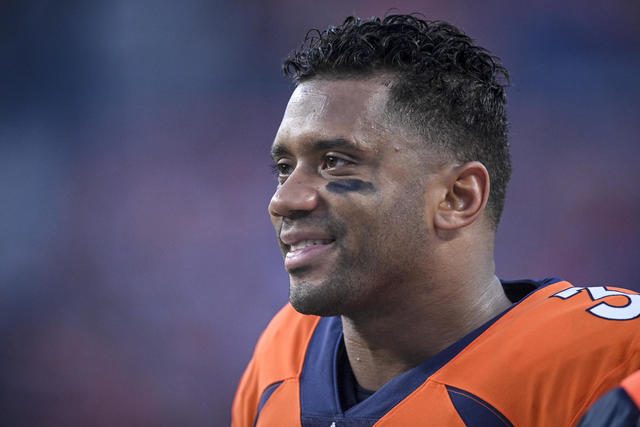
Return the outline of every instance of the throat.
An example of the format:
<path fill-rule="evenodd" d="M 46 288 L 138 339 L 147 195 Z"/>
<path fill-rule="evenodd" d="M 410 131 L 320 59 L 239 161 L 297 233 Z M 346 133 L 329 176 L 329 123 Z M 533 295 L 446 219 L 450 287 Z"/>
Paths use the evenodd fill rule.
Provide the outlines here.
<path fill-rule="evenodd" d="M 362 387 L 356 379 L 349 361 L 343 339 L 341 342 L 337 357 L 337 378 L 340 401 L 343 412 L 363 401 L 375 393 L 375 390 L 369 390 Z"/>
<path fill-rule="evenodd" d="M 361 341 L 358 336 L 354 338 L 353 333 L 349 331 L 349 327 L 345 325 L 343 320 L 343 326 L 344 336 L 341 346 L 342 367 L 341 374 L 348 382 L 353 376 L 353 385 L 361 388 L 360 394 L 366 397 L 368 391 L 376 391 L 393 378 L 415 367 L 428 358 L 431 355 L 415 354 L 409 355 L 407 351 L 397 351 L 397 347 L 393 346 L 383 346 L 375 348 L 370 347 L 365 341 Z M 394 348 L 389 352 L 389 347 Z"/>

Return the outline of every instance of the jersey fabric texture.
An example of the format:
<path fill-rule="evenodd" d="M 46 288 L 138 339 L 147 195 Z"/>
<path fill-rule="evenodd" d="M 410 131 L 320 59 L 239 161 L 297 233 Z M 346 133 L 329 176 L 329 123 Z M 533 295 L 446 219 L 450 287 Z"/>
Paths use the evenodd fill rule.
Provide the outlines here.
<path fill-rule="evenodd" d="M 393 379 L 367 398 L 346 410 L 342 408 L 337 380 L 339 373 L 338 355 L 343 341 L 341 317 L 319 317 L 299 314 L 287 304 L 274 318 L 259 340 L 252 358 L 241 380 L 232 408 L 232 427 L 257 426 L 351 427 L 372 426 L 571 426 L 577 424 L 592 404 L 640 367 L 640 295 L 631 291 L 607 286 L 577 287 L 556 277 L 537 281 L 502 282 L 505 292 L 514 304 L 506 311 L 423 363 Z"/>

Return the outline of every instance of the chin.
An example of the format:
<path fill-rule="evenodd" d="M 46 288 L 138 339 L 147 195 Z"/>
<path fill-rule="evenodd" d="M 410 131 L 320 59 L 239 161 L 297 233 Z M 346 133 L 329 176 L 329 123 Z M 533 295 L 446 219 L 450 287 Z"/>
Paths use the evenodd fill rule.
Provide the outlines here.
<path fill-rule="evenodd" d="M 289 294 L 289 300 L 294 309 L 302 314 L 322 316 L 324 317 L 340 315 L 344 313 L 344 309 L 345 296 L 336 294 L 331 286 L 319 285 L 314 285 L 304 282 L 303 283 L 291 284 Z"/>

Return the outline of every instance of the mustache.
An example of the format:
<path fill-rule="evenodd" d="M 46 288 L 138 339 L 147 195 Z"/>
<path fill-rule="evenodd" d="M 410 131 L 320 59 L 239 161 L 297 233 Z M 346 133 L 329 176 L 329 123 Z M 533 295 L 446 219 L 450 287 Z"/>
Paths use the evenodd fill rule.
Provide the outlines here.
<path fill-rule="evenodd" d="M 283 233 L 298 229 L 311 230 L 322 230 L 334 238 L 341 235 L 345 234 L 346 230 L 346 226 L 342 222 L 331 216 L 326 216 L 322 217 L 308 217 L 292 219 L 290 218 L 283 218 L 278 231 L 278 237 Z"/>

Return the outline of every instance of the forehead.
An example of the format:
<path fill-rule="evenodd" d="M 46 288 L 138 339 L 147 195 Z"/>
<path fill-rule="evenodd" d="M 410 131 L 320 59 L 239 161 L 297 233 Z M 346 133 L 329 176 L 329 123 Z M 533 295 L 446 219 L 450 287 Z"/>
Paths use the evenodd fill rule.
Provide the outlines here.
<path fill-rule="evenodd" d="M 274 145 L 305 139 L 327 139 L 346 138 L 365 145 L 383 137 L 388 131 L 384 118 L 385 107 L 388 97 L 388 86 L 382 78 L 362 80 L 347 79 L 335 80 L 313 80 L 299 84 L 291 96 L 275 140 Z"/>

